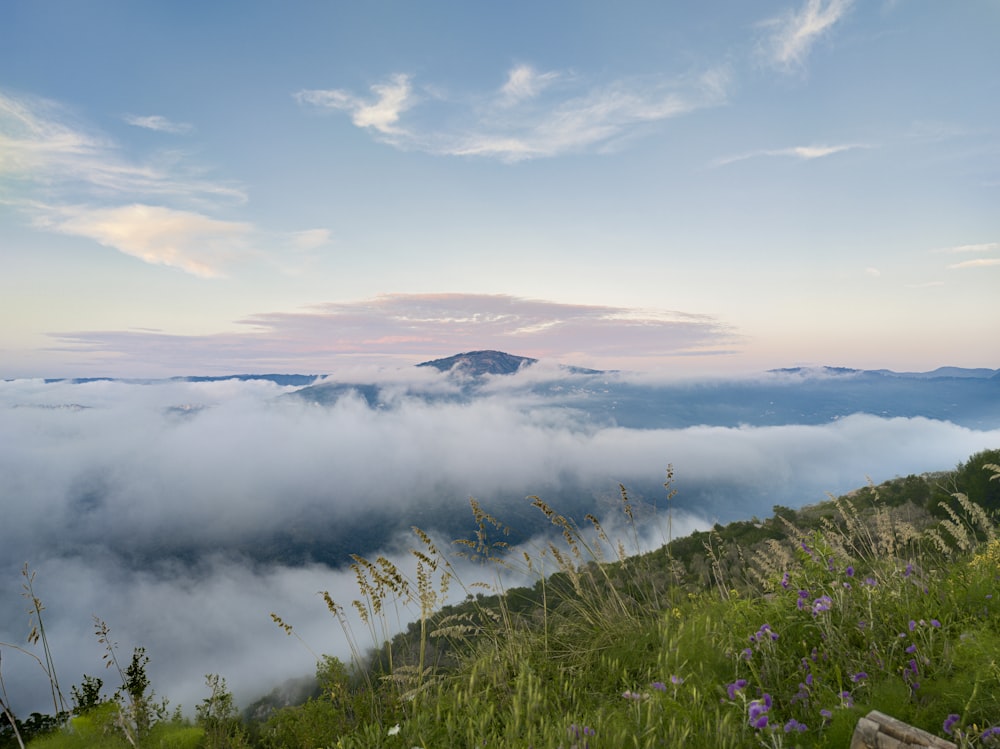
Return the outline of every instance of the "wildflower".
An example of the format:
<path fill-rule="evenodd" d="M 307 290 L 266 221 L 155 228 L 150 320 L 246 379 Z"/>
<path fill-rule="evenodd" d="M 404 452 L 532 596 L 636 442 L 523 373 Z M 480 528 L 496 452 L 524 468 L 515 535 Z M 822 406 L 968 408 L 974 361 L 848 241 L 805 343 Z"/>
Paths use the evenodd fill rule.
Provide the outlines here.
<path fill-rule="evenodd" d="M 852 695 L 847 691 L 842 691 L 839 695 L 843 707 L 850 708 L 854 706 L 854 701 Z"/>
<path fill-rule="evenodd" d="M 868 674 L 864 671 L 860 671 L 851 675 L 851 680 L 853 683 L 857 683 L 863 680 L 868 678 Z"/>
<path fill-rule="evenodd" d="M 736 694 L 745 688 L 748 682 L 744 679 L 739 679 L 734 682 L 727 685 L 727 693 L 730 700 L 735 700 Z"/>
<path fill-rule="evenodd" d="M 935 619 L 930 620 L 930 625 L 935 628 L 940 628 L 941 626 L 940 620 Z"/>
<path fill-rule="evenodd" d="M 870 577 L 866 577 L 864 581 L 865 584 L 871 587 L 877 587 L 877 582 L 874 578 Z"/>
<path fill-rule="evenodd" d="M 801 610 L 805 607 L 805 602 L 810 596 L 809 591 L 801 588 L 798 592 L 797 608 Z"/>
<path fill-rule="evenodd" d="M 916 621 L 912 620 L 910 620 L 908 624 L 909 629 L 911 632 L 914 631 L 917 625 Z"/>
<path fill-rule="evenodd" d="M 904 578 L 909 578 L 913 571 L 913 565 L 908 563 L 905 569 L 903 574 Z"/>
<path fill-rule="evenodd" d="M 916 652 L 917 648 L 915 644 L 912 644 L 906 648 L 905 652 L 909 654 L 912 654 Z"/>
<path fill-rule="evenodd" d="M 786 590 L 789 586 L 790 580 L 790 574 L 787 572 L 785 572 L 782 578 L 781 583 L 781 587 Z"/>
<path fill-rule="evenodd" d="M 789 733 L 793 731 L 799 732 L 803 732 L 807 730 L 807 726 L 793 718 L 785 724 L 784 729 L 785 733 Z"/>
<path fill-rule="evenodd" d="M 812 611 L 814 615 L 823 612 L 828 611 L 832 608 L 833 602 L 830 596 L 824 595 L 818 598 L 813 602 Z"/>
<path fill-rule="evenodd" d="M 1000 737 L 1000 726 L 995 726 L 985 730 L 980 736 L 981 740 L 985 741 L 992 738 L 996 737 Z"/>
<path fill-rule="evenodd" d="M 629 700 L 640 701 L 648 699 L 649 695 L 644 693 L 634 692 L 627 690 L 622 693 L 622 697 Z"/>
<path fill-rule="evenodd" d="M 394 736 L 400 733 L 401 727 L 399 723 L 398 723 L 388 729 L 387 734 L 389 736 Z"/>
<path fill-rule="evenodd" d="M 849 577 L 854 577 L 855 571 L 853 567 L 849 565 L 845 570 L 845 574 Z"/>
<path fill-rule="evenodd" d="M 953 728 L 960 719 L 960 715 L 952 713 L 948 715 L 943 724 L 943 729 L 944 733 L 950 736 L 953 734 Z"/>
<path fill-rule="evenodd" d="M 663 682 L 653 682 L 650 686 L 654 689 L 661 692 L 665 692 L 667 688 Z"/>
<path fill-rule="evenodd" d="M 761 698 L 751 701 L 748 706 L 748 721 L 751 726 L 757 729 L 761 729 L 767 727 L 768 723 L 768 712 L 772 704 L 772 700 L 770 695 L 766 693 Z"/>
<path fill-rule="evenodd" d="M 677 675 L 671 675 L 670 680 L 673 685 L 679 685 L 684 683 L 684 678 Z"/>
<path fill-rule="evenodd" d="M 824 708 L 820 710 L 820 715 L 824 718 L 824 722 L 829 720 L 832 719 L 832 711 Z"/>

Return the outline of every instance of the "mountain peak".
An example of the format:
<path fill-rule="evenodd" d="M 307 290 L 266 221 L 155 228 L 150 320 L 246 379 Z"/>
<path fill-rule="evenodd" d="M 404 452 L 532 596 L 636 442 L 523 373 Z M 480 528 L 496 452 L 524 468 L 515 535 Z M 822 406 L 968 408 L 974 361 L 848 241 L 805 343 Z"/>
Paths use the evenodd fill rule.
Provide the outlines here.
<path fill-rule="evenodd" d="M 455 371 L 462 374 L 476 376 L 487 375 L 504 375 L 516 373 L 522 368 L 537 363 L 536 359 L 518 356 L 495 350 L 482 350 L 461 353 L 445 358 L 423 362 L 417 365 L 421 367 L 433 367 L 442 372 Z"/>

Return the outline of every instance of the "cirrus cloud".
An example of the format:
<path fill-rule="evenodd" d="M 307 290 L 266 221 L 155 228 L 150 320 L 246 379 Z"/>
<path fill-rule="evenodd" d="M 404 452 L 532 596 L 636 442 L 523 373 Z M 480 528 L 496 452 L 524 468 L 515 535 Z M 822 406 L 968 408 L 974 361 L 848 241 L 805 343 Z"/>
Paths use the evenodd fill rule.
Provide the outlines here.
<path fill-rule="evenodd" d="M 660 76 L 617 80 L 601 85 L 555 71 L 540 72 L 522 63 L 508 72 L 505 84 L 496 91 L 451 100 L 439 94 L 421 97 L 414 93 L 411 76 L 399 72 L 371 88 L 372 97 L 362 97 L 344 89 L 300 90 L 293 95 L 300 104 L 326 110 L 347 111 L 354 125 L 374 131 L 381 140 L 397 148 L 450 156 L 479 156 L 512 162 L 604 147 L 635 132 L 640 127 L 725 103 L 730 75 L 722 66 L 696 74 L 671 78 Z M 403 113 L 414 110 L 413 116 L 404 122 Z"/>

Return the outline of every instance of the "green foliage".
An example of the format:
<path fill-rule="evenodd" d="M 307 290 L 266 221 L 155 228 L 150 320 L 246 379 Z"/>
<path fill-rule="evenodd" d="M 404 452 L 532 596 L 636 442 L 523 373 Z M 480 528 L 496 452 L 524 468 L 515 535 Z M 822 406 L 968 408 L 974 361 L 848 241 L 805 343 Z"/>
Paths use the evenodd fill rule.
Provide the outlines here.
<path fill-rule="evenodd" d="M 73 701 L 73 712 L 78 715 L 84 714 L 103 704 L 104 700 L 101 696 L 101 690 L 103 686 L 103 680 L 97 677 L 90 676 L 85 674 L 79 687 L 75 686 L 70 687 Z"/>

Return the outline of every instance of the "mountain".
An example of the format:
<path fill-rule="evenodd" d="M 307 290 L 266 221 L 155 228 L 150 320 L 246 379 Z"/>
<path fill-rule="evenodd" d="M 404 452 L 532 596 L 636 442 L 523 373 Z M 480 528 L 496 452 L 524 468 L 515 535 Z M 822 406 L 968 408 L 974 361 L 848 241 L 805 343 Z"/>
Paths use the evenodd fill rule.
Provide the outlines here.
<path fill-rule="evenodd" d="M 450 372 L 473 376 L 494 375 L 507 375 L 516 373 L 521 369 L 535 364 L 538 360 L 531 358 L 518 356 L 499 351 L 489 350 L 483 350 L 462 353 L 445 358 L 419 363 L 417 367 L 432 367 L 442 372 Z"/>

